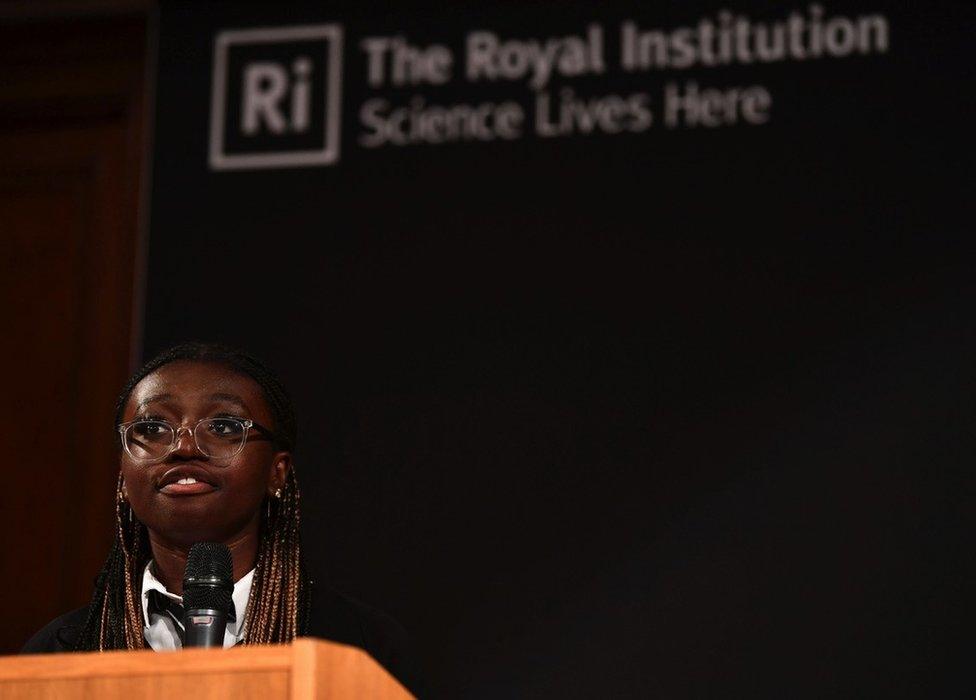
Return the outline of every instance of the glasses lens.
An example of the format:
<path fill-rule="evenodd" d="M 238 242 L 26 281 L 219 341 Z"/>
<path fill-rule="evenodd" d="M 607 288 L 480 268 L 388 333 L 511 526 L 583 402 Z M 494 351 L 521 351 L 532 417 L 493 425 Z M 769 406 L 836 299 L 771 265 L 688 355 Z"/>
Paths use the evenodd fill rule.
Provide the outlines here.
<path fill-rule="evenodd" d="M 159 421 L 138 421 L 128 426 L 125 432 L 125 446 L 128 453 L 133 459 L 146 461 L 160 458 L 164 456 L 170 451 L 173 441 L 173 428 L 166 423 Z"/>
<path fill-rule="evenodd" d="M 206 455 L 216 458 L 234 457 L 241 449 L 245 440 L 245 427 L 242 421 L 235 419 L 223 417 L 206 419 L 197 424 L 195 431 L 195 436 L 198 447 Z"/>

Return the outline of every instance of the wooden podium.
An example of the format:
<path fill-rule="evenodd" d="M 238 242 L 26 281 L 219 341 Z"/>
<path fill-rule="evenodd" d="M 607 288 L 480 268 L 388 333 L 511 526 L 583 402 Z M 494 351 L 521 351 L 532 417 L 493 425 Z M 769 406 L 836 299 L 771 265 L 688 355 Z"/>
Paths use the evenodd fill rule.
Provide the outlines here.
<path fill-rule="evenodd" d="M 199 649 L 157 653 L 153 651 L 27 655 L 0 658 L 0 699 L 68 699 L 129 700 L 137 698 L 156 698 L 163 700 L 183 698 L 248 700 L 253 699 L 329 700 L 343 698 L 399 700 L 413 697 L 402 685 L 365 652 L 354 647 L 311 639 L 300 639 L 289 645 L 258 646 L 219 650 Z"/>

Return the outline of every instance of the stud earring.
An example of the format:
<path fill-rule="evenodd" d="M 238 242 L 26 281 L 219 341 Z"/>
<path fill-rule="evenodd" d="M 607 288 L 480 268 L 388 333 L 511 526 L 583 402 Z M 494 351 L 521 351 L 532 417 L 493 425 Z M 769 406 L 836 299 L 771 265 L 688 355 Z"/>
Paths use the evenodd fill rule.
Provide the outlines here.
<path fill-rule="evenodd" d="M 269 497 L 266 502 L 267 514 L 267 519 L 270 520 L 272 516 L 272 499 L 273 498 Z M 274 499 L 280 500 L 282 493 L 282 488 L 277 488 L 272 495 Z"/>

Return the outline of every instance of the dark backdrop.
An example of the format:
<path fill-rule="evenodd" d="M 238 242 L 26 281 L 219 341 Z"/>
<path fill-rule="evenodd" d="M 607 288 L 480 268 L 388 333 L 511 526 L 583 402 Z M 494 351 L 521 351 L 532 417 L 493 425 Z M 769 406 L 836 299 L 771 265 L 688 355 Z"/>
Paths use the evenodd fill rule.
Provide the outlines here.
<path fill-rule="evenodd" d="M 825 15 L 884 14 L 891 28 L 887 52 L 805 61 L 624 73 L 615 64 L 617 26 L 629 17 L 645 28 L 693 25 L 728 5 L 485 3 L 472 7 L 394 3 L 381 10 L 320 4 L 280 7 L 163 2 L 160 15 L 145 353 L 189 337 L 238 343 L 275 364 L 292 389 L 301 418 L 297 468 L 303 490 L 306 555 L 320 579 L 392 613 L 410 630 L 435 693 L 451 697 L 932 696 L 960 689 L 961 647 L 952 641 L 970 612 L 973 376 L 971 224 L 972 162 L 971 10 L 967 4 L 851 3 L 827 5 Z M 361 38 L 397 34 L 461 51 L 466 31 L 489 28 L 505 39 L 581 34 L 590 21 L 606 27 L 607 73 L 551 81 L 586 96 L 646 91 L 657 100 L 667 82 L 713 87 L 763 85 L 773 99 L 766 124 L 668 129 L 659 121 L 644 133 L 365 148 L 357 143 L 359 106 L 377 95 L 400 104 L 421 93 L 429 104 L 513 100 L 531 109 L 533 94 L 523 81 L 395 88 L 368 89 Z M 207 162 L 214 35 L 220 30 L 325 22 L 344 27 L 342 145 L 338 164 L 217 172 Z M 809 8 L 741 1 L 729 9 L 759 22 Z"/>

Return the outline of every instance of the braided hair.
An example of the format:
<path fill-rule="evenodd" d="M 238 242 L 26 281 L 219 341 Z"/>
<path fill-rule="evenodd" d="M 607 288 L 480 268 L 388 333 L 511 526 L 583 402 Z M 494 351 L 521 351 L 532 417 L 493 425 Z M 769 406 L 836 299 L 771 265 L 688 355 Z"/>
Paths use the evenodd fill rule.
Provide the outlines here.
<path fill-rule="evenodd" d="M 305 632 L 308 620 L 312 583 L 308 576 L 301 556 L 299 530 L 300 520 L 299 491 L 294 469 L 289 469 L 280 498 L 269 498 L 262 511 L 255 571 L 245 614 L 243 644 L 287 643 Z M 151 556 L 146 528 L 135 516 L 122 491 L 122 476 L 120 472 L 116 492 L 116 531 L 112 549 L 97 578 L 88 616 L 76 642 L 77 650 L 145 649 L 140 591 L 142 571 Z M 186 342 L 164 351 L 142 366 L 130 379 L 120 394 L 116 407 L 116 426 L 122 422 L 124 408 L 132 391 L 141 380 L 164 365 L 179 361 L 196 361 L 223 365 L 257 382 L 272 413 L 274 440 L 279 449 L 293 450 L 297 435 L 296 419 L 290 398 L 281 381 L 269 368 L 250 355 L 232 348 L 212 343 Z"/>

